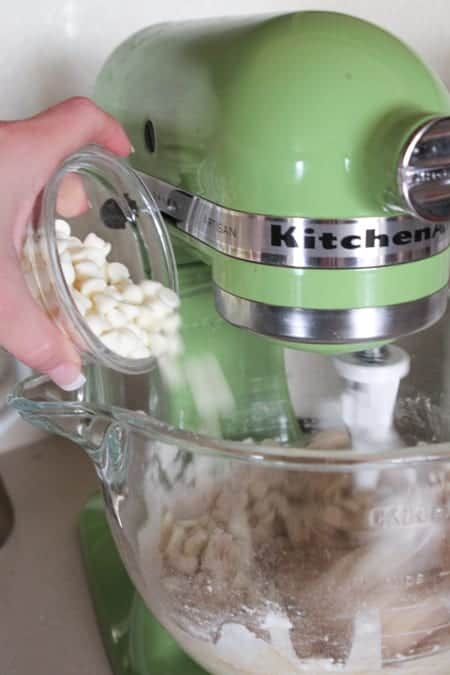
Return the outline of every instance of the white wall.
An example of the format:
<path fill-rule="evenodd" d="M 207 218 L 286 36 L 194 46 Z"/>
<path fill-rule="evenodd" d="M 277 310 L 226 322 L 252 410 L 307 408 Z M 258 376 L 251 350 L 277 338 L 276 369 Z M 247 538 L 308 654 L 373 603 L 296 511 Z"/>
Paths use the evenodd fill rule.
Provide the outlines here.
<path fill-rule="evenodd" d="M 370 19 L 390 29 L 416 48 L 450 85 L 450 0 L 304 0 L 157 0 L 47 0 L 2 0 L 0 31 L 0 81 L 2 93 L 0 101 L 0 118 L 6 119 L 30 114 L 63 97 L 74 94 L 89 94 L 96 74 L 102 62 L 112 48 L 130 33 L 148 24 L 174 19 L 229 14 L 244 14 L 309 8 L 338 10 Z"/>

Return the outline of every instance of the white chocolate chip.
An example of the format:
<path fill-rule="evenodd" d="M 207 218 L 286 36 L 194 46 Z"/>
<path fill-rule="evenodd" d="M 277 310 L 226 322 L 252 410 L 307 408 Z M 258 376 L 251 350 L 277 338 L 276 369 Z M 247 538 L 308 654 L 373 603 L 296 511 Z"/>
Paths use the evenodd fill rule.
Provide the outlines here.
<path fill-rule="evenodd" d="M 105 333 L 111 329 L 111 325 L 106 318 L 95 313 L 89 312 L 91 313 L 86 314 L 85 319 L 90 329 L 96 336 L 100 336 Z"/>
<path fill-rule="evenodd" d="M 106 283 L 103 279 L 97 278 L 91 278 L 82 282 L 79 289 L 83 295 L 88 296 L 98 293 L 102 292 L 106 287 Z"/>
<path fill-rule="evenodd" d="M 67 239 L 63 238 L 57 238 L 56 240 L 56 244 L 59 255 L 62 255 L 69 247 L 69 242 Z"/>
<path fill-rule="evenodd" d="M 64 252 L 68 252 L 70 254 L 72 262 L 77 261 L 77 254 L 82 253 L 83 249 L 81 243 L 78 244 L 72 241 L 73 238 L 66 239 L 57 240 L 57 247 L 60 254 Z"/>
<path fill-rule="evenodd" d="M 115 282 L 114 285 L 115 289 L 121 294 L 133 283 L 129 277 L 128 277 Z"/>
<path fill-rule="evenodd" d="M 68 248 L 73 249 L 77 249 L 83 246 L 81 240 L 76 237 L 72 236 L 66 240 L 67 246 Z"/>
<path fill-rule="evenodd" d="M 144 294 L 142 289 L 138 285 L 134 284 L 129 284 L 122 292 L 122 296 L 123 300 L 127 302 L 135 305 L 139 305 L 143 303 L 144 299 Z"/>
<path fill-rule="evenodd" d="M 161 283 L 151 280 L 143 280 L 139 285 L 143 293 L 146 298 L 154 298 L 160 291 L 163 287 Z"/>
<path fill-rule="evenodd" d="M 120 310 L 126 315 L 127 319 L 132 320 L 136 319 L 139 315 L 140 311 L 140 307 L 136 305 L 129 303 L 121 302 L 118 306 Z"/>
<path fill-rule="evenodd" d="M 72 289 L 72 294 L 75 302 L 80 313 L 85 316 L 88 311 L 92 306 L 90 299 L 77 291 L 76 289 Z"/>
<path fill-rule="evenodd" d="M 150 358 L 151 354 L 151 351 L 143 344 L 143 346 L 135 349 L 133 351 L 133 358 L 140 359 L 145 359 Z"/>
<path fill-rule="evenodd" d="M 85 261 L 75 263 L 74 267 L 76 274 L 77 281 L 83 281 L 87 279 L 94 278 L 100 279 L 103 277 L 102 272 L 99 266 L 93 262 L 89 260 L 83 260 Z"/>
<path fill-rule="evenodd" d="M 175 309 L 179 307 L 180 301 L 178 295 L 171 289 L 164 287 L 163 286 L 159 293 L 159 300 L 161 301 L 171 309 Z"/>
<path fill-rule="evenodd" d="M 115 328 L 119 328 L 127 325 L 128 319 L 126 315 L 122 310 L 118 308 L 114 308 L 108 312 L 106 316 L 111 325 Z"/>
<path fill-rule="evenodd" d="M 107 254 L 106 249 L 95 248 L 95 246 L 86 246 L 84 250 L 85 252 L 85 260 L 91 260 L 102 269 L 102 276 L 106 276 L 105 272 L 107 268 L 106 262 L 106 258 Z"/>
<path fill-rule="evenodd" d="M 116 288 L 108 285 L 104 291 L 104 294 L 110 296 L 110 297 L 115 299 L 117 303 L 118 302 L 121 301 L 122 297 L 120 292 L 118 292 Z"/>
<path fill-rule="evenodd" d="M 168 340 L 160 334 L 156 333 L 149 336 L 149 348 L 156 358 L 163 356 L 167 352 Z"/>
<path fill-rule="evenodd" d="M 104 252 L 105 258 L 108 256 L 111 251 L 111 244 L 97 236 L 95 233 L 89 233 L 86 237 L 84 241 L 84 246 L 91 248 L 96 248 L 101 250 Z"/>
<path fill-rule="evenodd" d="M 107 292 L 109 290 L 107 287 L 103 293 L 96 294 L 91 297 L 99 313 L 105 315 L 114 308 L 118 306 L 118 301 Z"/>
<path fill-rule="evenodd" d="M 126 266 L 121 263 L 114 262 L 107 265 L 107 276 L 110 283 L 115 284 L 118 282 L 129 278 L 129 272 Z"/>
<path fill-rule="evenodd" d="M 106 254 L 104 250 L 98 248 L 92 247 L 88 247 L 84 246 L 79 249 L 73 250 L 72 259 L 75 262 L 90 261 L 96 264 L 101 270 L 100 275 L 104 276 L 103 268 L 105 264 L 106 258 Z"/>
<path fill-rule="evenodd" d="M 65 221 L 61 219 L 56 219 L 54 223 L 55 230 L 57 237 L 63 238 L 67 238 L 71 236 L 71 228 L 69 224 Z"/>
<path fill-rule="evenodd" d="M 69 252 L 67 251 L 65 251 L 59 256 L 61 264 L 68 264 L 72 265 L 72 259 Z"/>
<path fill-rule="evenodd" d="M 147 353 L 148 350 L 144 343 L 131 331 L 127 328 L 119 328 L 121 339 L 126 340 L 129 347 L 129 355 L 133 357 L 137 353 Z M 140 356 L 136 358 L 146 358 L 141 356 Z"/>
<path fill-rule="evenodd" d="M 145 329 L 155 332 L 159 330 L 162 326 L 164 317 L 158 312 L 157 308 L 146 306 L 141 306 L 139 315 L 136 320 L 137 325 Z"/>
<path fill-rule="evenodd" d="M 60 261 L 62 270 L 66 283 L 70 286 L 72 286 L 76 278 L 75 271 L 72 264 L 70 255 L 66 252 L 63 252 L 60 256 Z"/>
<path fill-rule="evenodd" d="M 149 344 L 149 333 L 140 327 L 135 323 L 131 321 L 128 325 L 129 330 L 132 331 L 147 347 Z"/>
<path fill-rule="evenodd" d="M 70 287 L 74 284 L 76 276 L 75 271 L 72 264 L 70 263 L 66 263 L 61 261 L 61 267 L 63 274 L 65 280 L 68 286 Z"/>
<path fill-rule="evenodd" d="M 102 341 L 106 346 L 106 347 L 112 351 L 120 354 L 120 340 L 117 329 L 106 333 L 101 336 Z"/>
<path fill-rule="evenodd" d="M 115 352 L 124 357 L 133 357 L 133 354 L 137 351 L 146 348 L 137 337 L 129 330 L 123 327 L 108 332 L 101 336 L 101 338 L 104 343 L 110 350 Z"/>
<path fill-rule="evenodd" d="M 146 297 L 144 304 L 141 307 L 147 308 L 151 310 L 155 318 L 159 320 L 168 317 L 172 313 L 172 309 L 168 305 L 161 301 L 160 302 L 159 295 L 151 299 Z"/>

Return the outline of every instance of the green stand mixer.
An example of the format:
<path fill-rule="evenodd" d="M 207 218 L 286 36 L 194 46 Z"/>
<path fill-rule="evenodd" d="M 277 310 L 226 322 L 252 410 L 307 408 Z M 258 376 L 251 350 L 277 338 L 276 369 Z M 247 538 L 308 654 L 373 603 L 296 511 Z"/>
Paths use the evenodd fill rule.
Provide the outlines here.
<path fill-rule="evenodd" d="M 166 396 L 150 398 L 151 413 L 176 429 L 239 441 L 272 439 L 281 445 L 304 446 L 309 429 L 292 410 L 283 359 L 284 348 L 330 355 L 345 384 L 342 396 L 343 425 L 352 431 L 354 451 L 380 450 L 392 443 L 392 418 L 400 382 L 410 370 L 408 353 L 391 343 L 434 326 L 446 313 L 449 275 L 450 165 L 450 96 L 443 85 L 407 46 L 379 28 L 348 16 L 322 12 L 300 12 L 287 15 L 165 24 L 146 28 L 115 49 L 98 76 L 95 101 L 122 122 L 135 149 L 130 161 L 153 195 L 170 231 L 178 266 L 186 356 L 193 361 L 208 352 L 218 361 L 238 413 L 228 416 L 226 400 L 220 415 L 202 417 L 188 387 L 178 386 Z M 80 517 L 83 550 L 99 622 L 115 675 L 170 675 L 202 673 L 152 617 L 125 572 L 108 529 L 100 500 L 95 498 Z M 364 470 L 356 476 L 357 490 L 373 489 L 379 473 Z M 366 428 L 375 421 L 372 439 Z"/>

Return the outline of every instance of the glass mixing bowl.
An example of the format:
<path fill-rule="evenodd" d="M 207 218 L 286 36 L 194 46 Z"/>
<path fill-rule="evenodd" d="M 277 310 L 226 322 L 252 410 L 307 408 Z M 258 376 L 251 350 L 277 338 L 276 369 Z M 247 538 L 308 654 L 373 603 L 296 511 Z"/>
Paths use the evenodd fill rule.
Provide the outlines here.
<path fill-rule="evenodd" d="M 90 366 L 86 388 L 76 393 L 63 393 L 43 376 L 27 380 L 16 389 L 11 401 L 26 419 L 78 442 L 94 461 L 101 483 L 111 530 L 131 578 L 151 611 L 189 654 L 213 675 L 328 673 L 448 675 L 450 663 L 450 550 L 449 313 L 438 325 L 400 343 L 411 356 L 412 369 L 401 385 L 395 414 L 399 446 L 375 453 L 351 450 L 351 439 L 339 420 L 325 428 L 314 415 L 299 420 L 304 434 L 301 448 L 264 441 L 253 443 L 244 438 L 220 439 L 171 424 L 163 414 L 166 386 L 156 371 L 138 378 L 111 372 L 96 365 Z M 318 358 L 303 355 L 295 376 L 300 391 L 299 400 L 307 403 L 311 386 L 316 398 L 329 396 L 330 386 L 324 370 L 334 368 L 327 358 L 320 366 L 327 390 L 319 395 L 307 366 Z M 354 480 L 362 471 L 375 477 L 373 481 Z M 266 371 L 256 374 L 260 391 Z"/>

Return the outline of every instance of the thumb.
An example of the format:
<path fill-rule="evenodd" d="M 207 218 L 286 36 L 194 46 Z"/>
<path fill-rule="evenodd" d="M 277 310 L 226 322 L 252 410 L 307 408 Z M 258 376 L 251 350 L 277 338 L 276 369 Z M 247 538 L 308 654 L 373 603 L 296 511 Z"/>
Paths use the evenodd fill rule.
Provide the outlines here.
<path fill-rule="evenodd" d="M 63 389 L 69 391 L 77 389 L 86 381 L 81 372 L 80 356 L 71 342 L 56 326 L 34 300 L 25 282 L 15 251 L 11 251 L 10 256 L 0 256 L 0 343 L 19 360 L 32 368 L 49 375 L 54 382 Z"/>

